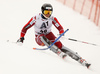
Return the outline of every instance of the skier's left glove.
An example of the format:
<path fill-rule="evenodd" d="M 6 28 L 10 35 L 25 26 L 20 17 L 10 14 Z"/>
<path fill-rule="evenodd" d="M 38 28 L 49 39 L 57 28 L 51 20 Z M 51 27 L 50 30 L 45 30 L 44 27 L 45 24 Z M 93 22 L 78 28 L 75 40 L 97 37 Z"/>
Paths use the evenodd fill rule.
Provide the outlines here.
<path fill-rule="evenodd" d="M 64 31 L 65 30 L 61 30 L 59 33 L 60 36 Z M 63 36 L 64 36 L 64 35 L 63 34 Z"/>
<path fill-rule="evenodd" d="M 18 42 L 22 42 L 23 44 L 24 38 L 25 37 L 21 37 L 21 38 L 16 41 Z"/>

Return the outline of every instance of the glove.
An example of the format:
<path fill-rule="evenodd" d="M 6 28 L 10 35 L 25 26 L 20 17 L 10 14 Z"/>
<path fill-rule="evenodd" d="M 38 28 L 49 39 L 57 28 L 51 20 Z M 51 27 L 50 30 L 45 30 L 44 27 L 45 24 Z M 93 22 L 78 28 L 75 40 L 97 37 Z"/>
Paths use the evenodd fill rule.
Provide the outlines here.
<path fill-rule="evenodd" d="M 62 35 L 63 37 L 64 35 L 65 34 Z M 60 36 L 61 34 L 58 35 Z"/>
<path fill-rule="evenodd" d="M 63 30 L 62 29 L 59 33 L 59 36 L 65 31 Z M 64 35 L 63 34 L 63 36 L 64 36 Z"/>
<path fill-rule="evenodd" d="M 21 38 L 16 41 L 18 42 L 22 42 L 23 44 L 24 38 L 25 37 L 21 37 Z"/>

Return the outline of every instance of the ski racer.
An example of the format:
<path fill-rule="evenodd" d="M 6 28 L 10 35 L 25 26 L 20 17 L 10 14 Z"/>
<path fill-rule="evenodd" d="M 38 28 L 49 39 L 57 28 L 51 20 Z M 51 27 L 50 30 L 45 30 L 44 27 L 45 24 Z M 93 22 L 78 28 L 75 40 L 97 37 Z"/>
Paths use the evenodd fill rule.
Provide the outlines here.
<path fill-rule="evenodd" d="M 64 29 L 59 22 L 56 17 L 52 16 L 53 10 L 53 8 L 51 4 L 47 3 L 46 3 L 42 5 L 41 9 L 42 13 L 40 13 L 32 17 L 24 27 L 22 28 L 20 38 L 16 41 L 18 42 L 22 42 L 23 44 L 24 38 L 24 37 L 26 33 L 29 28 L 34 27 L 35 33 L 35 40 L 37 44 L 41 46 L 46 46 L 44 45 L 49 46 L 51 45 L 49 44 L 50 42 L 52 42 L 50 43 L 54 42 L 57 37 L 55 36 L 51 30 L 53 24 L 58 30 L 60 35 L 61 34 L 64 32 Z M 77 54 L 77 53 L 66 47 L 59 41 L 58 40 L 55 44 L 54 43 L 55 47 L 53 46 L 49 49 L 52 51 L 62 58 L 64 58 L 68 55 L 69 56 L 73 59 L 77 61 L 88 68 L 90 67 L 88 66 L 92 65 L 88 63 L 83 59 L 81 58 L 83 57 L 79 57 L 81 56 Z M 49 40 L 49 42 L 48 44 L 47 40 Z"/>

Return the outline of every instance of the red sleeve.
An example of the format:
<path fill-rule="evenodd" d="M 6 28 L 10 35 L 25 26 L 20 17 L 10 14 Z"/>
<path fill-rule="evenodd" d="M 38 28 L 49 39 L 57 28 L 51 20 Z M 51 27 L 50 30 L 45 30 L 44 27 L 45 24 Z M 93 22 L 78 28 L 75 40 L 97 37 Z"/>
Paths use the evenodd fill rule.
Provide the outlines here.
<path fill-rule="evenodd" d="M 33 16 L 23 28 L 22 28 L 20 37 L 24 37 L 28 29 L 32 27 L 35 23 L 30 24 L 31 21 L 32 23 L 33 18 Z"/>
<path fill-rule="evenodd" d="M 63 27 L 61 25 L 55 16 L 53 21 L 54 22 L 52 22 L 55 27 L 59 30 L 59 34 L 63 33 L 64 31 Z"/>

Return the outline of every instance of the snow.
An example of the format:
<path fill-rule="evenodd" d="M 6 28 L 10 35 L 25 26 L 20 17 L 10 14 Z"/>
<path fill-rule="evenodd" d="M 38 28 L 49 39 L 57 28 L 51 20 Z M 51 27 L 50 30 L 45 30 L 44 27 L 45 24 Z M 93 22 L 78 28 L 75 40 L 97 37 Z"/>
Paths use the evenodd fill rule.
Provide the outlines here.
<path fill-rule="evenodd" d="M 54 10 L 53 15 L 57 17 L 59 21 L 65 29 L 69 28 L 69 30 L 65 35 L 64 37 L 69 38 L 73 38 L 79 40 L 88 42 L 100 45 L 100 28 L 98 27 L 92 22 L 85 17 L 76 12 L 60 3 L 55 0 L 4 0 L 0 1 L 0 74 L 43 74 L 100 74 L 100 46 L 94 46 L 89 44 L 85 44 L 80 42 L 75 42 L 65 39 L 61 39 L 61 42 L 67 47 L 77 52 L 84 58 L 89 62 L 92 64 L 90 68 L 91 69 L 88 69 L 69 57 L 68 57 L 64 60 L 57 56 L 56 54 L 49 50 L 43 51 L 36 51 L 31 48 L 36 47 L 44 48 L 46 47 L 41 47 L 36 44 L 34 37 L 34 28 L 29 29 L 25 37 L 25 40 L 22 46 L 19 46 L 15 43 L 20 36 L 20 32 L 22 28 L 28 21 L 31 17 L 41 12 L 41 5 L 47 2 L 52 4 L 54 8 Z M 55 27 L 51 27 L 53 28 L 52 30 L 57 37 L 58 32 Z"/>

